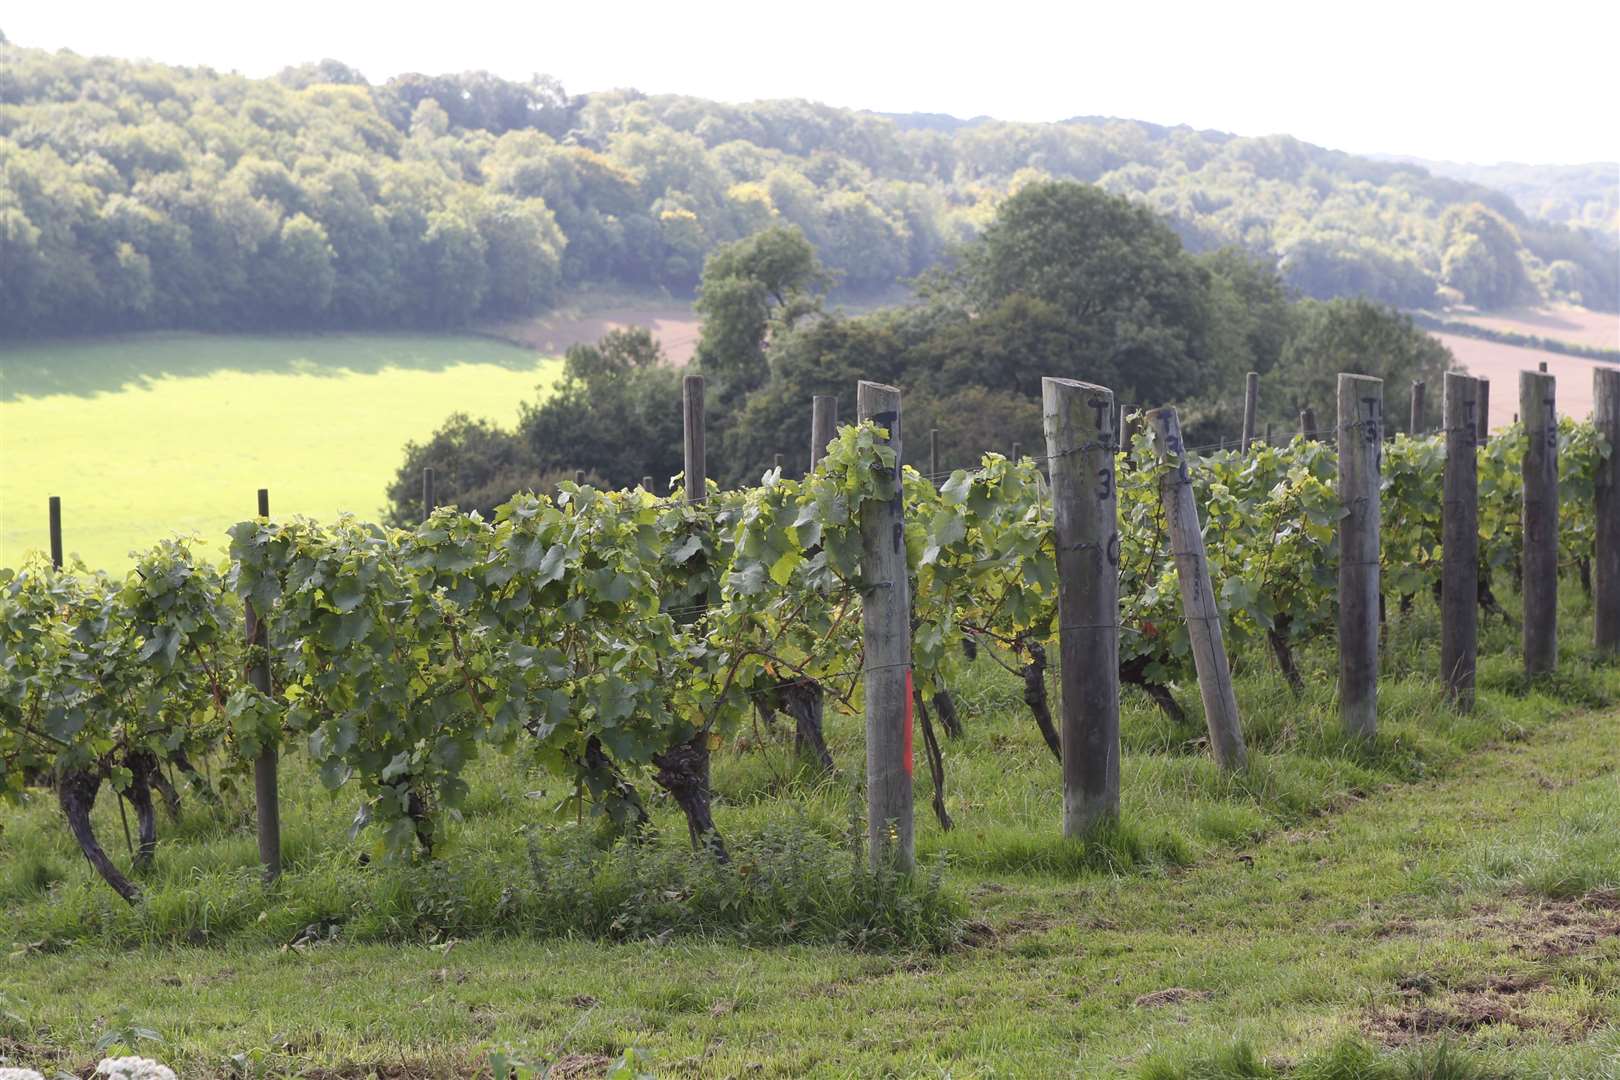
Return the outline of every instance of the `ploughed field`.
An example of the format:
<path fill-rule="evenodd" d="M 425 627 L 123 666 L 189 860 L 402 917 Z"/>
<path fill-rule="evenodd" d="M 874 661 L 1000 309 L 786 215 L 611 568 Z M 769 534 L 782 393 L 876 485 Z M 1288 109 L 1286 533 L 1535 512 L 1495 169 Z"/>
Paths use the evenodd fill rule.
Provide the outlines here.
<path fill-rule="evenodd" d="M 514 344 L 471 336 L 394 334 L 226 335 L 185 333 L 0 346 L 0 565 L 17 566 L 28 551 L 47 547 L 47 497 L 62 496 L 65 552 L 81 556 L 89 567 L 121 571 L 131 565 L 126 553 L 178 532 L 193 533 L 222 546 L 225 527 L 254 513 L 256 489 L 267 486 L 277 515 L 305 514 L 329 520 L 343 510 L 376 519 L 407 440 L 427 438 L 455 409 L 507 423 L 560 373 L 560 362 Z"/>

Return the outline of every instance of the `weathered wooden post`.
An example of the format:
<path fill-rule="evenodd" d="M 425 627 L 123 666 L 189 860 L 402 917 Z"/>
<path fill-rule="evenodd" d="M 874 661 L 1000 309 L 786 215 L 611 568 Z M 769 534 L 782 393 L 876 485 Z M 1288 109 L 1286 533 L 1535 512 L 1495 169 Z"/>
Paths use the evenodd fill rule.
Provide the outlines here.
<path fill-rule="evenodd" d="M 1490 382 L 1488 378 L 1476 378 L 1476 416 L 1478 421 L 1477 444 L 1482 446 L 1489 441 L 1490 425 L 1489 414 Z"/>
<path fill-rule="evenodd" d="M 1380 592 L 1380 474 L 1382 447 L 1382 379 L 1340 373 L 1337 386 L 1338 486 L 1344 514 L 1339 523 L 1340 557 L 1338 580 L 1341 717 L 1348 735 L 1370 738 L 1376 735 Z"/>
<path fill-rule="evenodd" d="M 1522 638 L 1526 674 L 1532 675 L 1550 673 L 1557 665 L 1556 621 L 1557 617 L 1559 517 L 1558 484 L 1558 435 L 1554 375 L 1525 371 L 1520 373 L 1520 412 L 1523 419 L 1525 450 L 1523 462 L 1523 535 L 1522 578 L 1523 619 Z"/>
<path fill-rule="evenodd" d="M 422 515 L 424 520 L 430 517 L 436 507 L 435 472 L 434 467 L 429 466 L 423 468 L 422 481 Z"/>
<path fill-rule="evenodd" d="M 1118 816 L 1120 751 L 1118 689 L 1119 612 L 1117 570 L 1119 555 L 1112 390 L 1070 379 L 1042 379 L 1043 415 L 1055 516 L 1056 561 L 1059 581 L 1061 748 L 1064 795 L 1063 835 L 1079 838 L 1098 824 Z"/>
<path fill-rule="evenodd" d="M 778 472 L 780 472 L 783 466 L 783 456 L 780 452 L 773 455 L 773 469 Z"/>
<path fill-rule="evenodd" d="M 1022 456 L 1021 443 L 1015 440 L 1012 444 L 1012 448 L 1010 460 L 1015 464 L 1022 460 Z"/>
<path fill-rule="evenodd" d="M 859 510 L 862 544 L 864 672 L 863 676 L 867 762 L 868 844 L 874 869 L 887 860 L 904 873 L 913 870 L 915 859 L 913 823 L 910 611 L 901 478 L 902 443 L 901 394 L 896 387 L 860 380 L 857 392 L 857 416 L 888 431 L 887 443 L 895 453 L 894 469 L 885 475 L 880 497 L 863 501 Z"/>
<path fill-rule="evenodd" d="M 1308 406 L 1300 411 L 1300 434 L 1308 440 L 1317 440 L 1316 420 L 1313 409 Z"/>
<path fill-rule="evenodd" d="M 1442 504 L 1441 674 L 1449 696 L 1462 711 L 1470 711 L 1474 703 L 1474 687 L 1477 659 L 1478 531 L 1475 379 L 1462 373 L 1447 372 L 1443 379 L 1442 422 L 1446 450 Z"/>
<path fill-rule="evenodd" d="M 1171 406 L 1149 412 L 1161 467 L 1159 487 L 1168 527 L 1170 547 L 1176 564 L 1179 587 L 1208 728 L 1212 753 L 1218 765 L 1229 770 L 1245 768 L 1248 760 L 1223 637 L 1221 618 L 1211 583 L 1196 503 L 1191 485 L 1177 411 Z"/>
<path fill-rule="evenodd" d="M 1593 590 L 1595 613 L 1594 641 L 1597 650 L 1620 654 L 1620 368 L 1594 364 L 1594 397 L 1592 420 L 1600 436 L 1607 440 L 1611 448 L 1610 457 L 1599 462 L 1595 478 L 1595 510 L 1597 522 L 1594 547 Z"/>
<path fill-rule="evenodd" d="M 1544 360 L 1539 362 L 1538 370 L 1543 373 L 1548 372 L 1548 362 Z"/>
<path fill-rule="evenodd" d="M 1246 453 L 1250 448 L 1255 435 L 1257 415 L 1260 375 L 1252 371 L 1247 373 L 1245 380 L 1245 392 L 1240 449 Z"/>
<path fill-rule="evenodd" d="M 63 549 L 61 513 L 61 498 L 57 496 L 48 496 L 48 529 L 50 556 L 53 567 L 58 570 L 62 569 L 64 558 Z"/>
<path fill-rule="evenodd" d="M 812 400 L 811 465 L 812 472 L 825 455 L 828 444 L 836 438 L 837 418 L 837 397 L 828 395 L 814 395 Z"/>
<path fill-rule="evenodd" d="M 641 485 L 643 489 L 649 492 L 654 492 L 654 478 L 650 475 L 644 475 L 641 481 Z"/>
<path fill-rule="evenodd" d="M 576 469 L 574 473 L 574 481 L 577 486 L 583 486 L 585 483 L 585 470 L 581 469 Z"/>
<path fill-rule="evenodd" d="M 1276 445 L 1273 436 L 1273 421 L 1267 421 L 1264 430 L 1264 443 L 1267 447 Z"/>
<path fill-rule="evenodd" d="M 257 843 L 266 883 L 277 881 L 282 870 L 278 786 L 278 748 L 273 745 L 261 748 L 254 761 L 254 779 Z M 268 633 L 264 613 L 257 613 L 250 598 L 244 604 L 244 626 L 248 652 L 246 677 L 257 692 L 268 696 L 272 691 Z M 257 491 L 258 518 L 269 518 L 268 488 Z"/>
<path fill-rule="evenodd" d="M 931 428 L 929 434 L 929 443 L 930 477 L 937 485 L 940 475 L 939 438 L 939 429 Z"/>
<path fill-rule="evenodd" d="M 1426 384 L 1424 380 L 1415 380 L 1411 387 L 1411 400 L 1409 426 L 1409 434 L 1415 437 L 1423 433 L 1426 426 L 1425 408 Z"/>

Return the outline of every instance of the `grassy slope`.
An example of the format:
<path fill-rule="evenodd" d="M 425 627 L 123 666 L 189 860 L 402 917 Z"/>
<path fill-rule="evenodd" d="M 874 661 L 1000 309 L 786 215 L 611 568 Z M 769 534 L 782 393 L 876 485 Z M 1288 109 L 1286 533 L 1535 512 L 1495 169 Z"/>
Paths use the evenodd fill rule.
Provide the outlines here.
<path fill-rule="evenodd" d="M 99 1033 L 126 1020 L 160 1029 L 184 1075 L 214 1075 L 224 1054 L 259 1049 L 288 1071 L 336 1067 L 342 1075 L 468 1075 L 492 1046 L 540 1058 L 648 1048 L 661 1075 L 879 1075 L 1187 1075 L 1182 1062 L 1240 1037 L 1276 1060 L 1294 1060 L 1360 1028 L 1399 1043 L 1409 1027 L 1454 1028 L 1513 1075 L 1602 1076 L 1619 1068 L 1620 948 L 1620 915 L 1547 900 L 1620 887 L 1620 743 L 1613 709 L 1582 710 L 1620 697 L 1620 668 L 1591 666 L 1583 599 L 1566 597 L 1564 660 L 1558 679 L 1527 694 L 1515 673 L 1514 632 L 1496 622 L 1484 633 L 1481 710 L 1470 720 L 1447 712 L 1431 677 L 1435 614 L 1425 606 L 1392 625 L 1384 698 L 1385 733 L 1371 752 L 1333 737 L 1332 652 L 1308 655 L 1311 691 L 1296 705 L 1255 657 L 1238 682 L 1257 765 L 1239 782 L 1221 781 L 1198 753 L 1195 730 L 1173 730 L 1137 698 L 1126 699 L 1125 812 L 1131 827 L 1107 844 L 1077 849 L 1054 839 L 1058 778 L 1008 680 L 991 670 L 962 689 L 969 736 L 949 746 L 952 834 L 919 817 L 924 858 L 948 857 L 947 883 L 991 929 L 988 941 L 944 955 L 865 955 L 831 947 L 747 949 L 719 940 L 605 943 L 505 932 L 494 896 L 523 883 L 522 832 L 554 801 L 523 798 L 547 780 L 484 761 L 447 865 L 424 877 L 357 864 L 341 833 L 353 806 L 317 793 L 295 765 L 284 788 L 290 872 L 279 895 L 267 900 L 253 882 L 251 832 L 193 808 L 147 880 L 149 908 L 131 912 L 89 878 L 47 800 L 0 813 L 0 907 L 19 947 L 7 962 L 0 1053 L 82 1068 Z M 721 827 L 736 837 L 789 814 L 833 830 L 847 814 L 847 789 L 786 781 L 783 743 L 769 736 L 744 739 L 717 759 Z M 317 911 L 340 912 L 348 941 L 301 950 L 281 948 Z M 846 776 L 859 773 L 857 722 L 838 718 L 831 737 Z M 454 935 L 424 930 L 444 893 L 468 900 Z M 1176 987 L 1195 993 L 1163 1007 L 1134 1006 L 1137 997 Z M 117 815 L 107 798 L 97 810 L 102 836 L 117 848 Z M 1524 976 L 1539 986 L 1515 995 L 1488 986 L 1498 976 Z M 685 830 L 662 808 L 663 842 L 678 845 Z"/>
<path fill-rule="evenodd" d="M 427 437 L 454 409 L 509 422 L 561 368 L 525 349 L 475 337 L 391 335 L 258 336 L 184 334 L 6 347 L 0 351 L 0 565 L 15 565 L 27 550 L 46 547 L 46 497 L 63 497 L 65 546 L 93 567 L 123 570 L 129 550 L 182 530 L 220 539 L 226 526 L 252 513 L 255 489 L 268 486 L 277 512 L 329 517 L 343 510 L 376 515 L 407 439 Z"/>

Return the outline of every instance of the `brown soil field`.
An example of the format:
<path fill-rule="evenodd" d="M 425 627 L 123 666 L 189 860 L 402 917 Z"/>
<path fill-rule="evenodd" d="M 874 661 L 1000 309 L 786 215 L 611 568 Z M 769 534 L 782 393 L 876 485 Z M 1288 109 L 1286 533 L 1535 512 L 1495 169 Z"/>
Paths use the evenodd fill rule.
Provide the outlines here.
<path fill-rule="evenodd" d="M 1465 308 L 1447 310 L 1442 313 L 1445 318 L 1494 330 L 1529 335 L 1579 345 L 1609 349 L 1620 349 L 1620 314 L 1593 311 L 1566 305 L 1549 305 L 1537 308 L 1527 307 L 1484 313 Z"/>
<path fill-rule="evenodd" d="M 573 296 L 545 315 L 485 324 L 478 331 L 551 355 L 561 355 L 570 345 L 594 342 L 611 330 L 640 325 L 650 330 L 674 365 L 684 365 L 691 359 L 699 336 L 699 320 L 689 300 L 604 293 L 583 293 Z"/>
<path fill-rule="evenodd" d="M 1539 362 L 1546 361 L 1549 372 L 1557 378 L 1557 407 L 1560 414 L 1584 418 L 1590 416 L 1593 399 L 1593 369 L 1603 362 L 1438 332 L 1434 336 L 1450 349 L 1461 367 L 1473 375 L 1491 380 L 1489 419 L 1492 429 L 1510 424 L 1519 410 L 1518 373 L 1525 370 L 1535 371 Z M 1437 422 L 1436 405 L 1430 405 L 1431 421 Z"/>

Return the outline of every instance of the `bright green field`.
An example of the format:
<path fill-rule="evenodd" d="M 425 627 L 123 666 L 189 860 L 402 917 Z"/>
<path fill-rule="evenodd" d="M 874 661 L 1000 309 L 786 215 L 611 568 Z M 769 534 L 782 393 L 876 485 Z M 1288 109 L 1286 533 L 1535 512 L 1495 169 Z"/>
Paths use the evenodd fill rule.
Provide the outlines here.
<path fill-rule="evenodd" d="M 223 540 L 223 529 L 253 512 L 256 489 L 268 486 L 275 513 L 331 517 L 340 511 L 377 515 L 407 439 L 426 437 L 456 409 L 507 423 L 560 373 L 560 362 L 502 342 L 469 336 L 342 334 L 316 336 L 165 334 L 0 348 L 0 565 L 16 565 L 27 551 L 47 547 L 47 497 L 62 496 L 65 548 L 92 567 L 123 569 L 129 551 L 180 531 Z"/>

